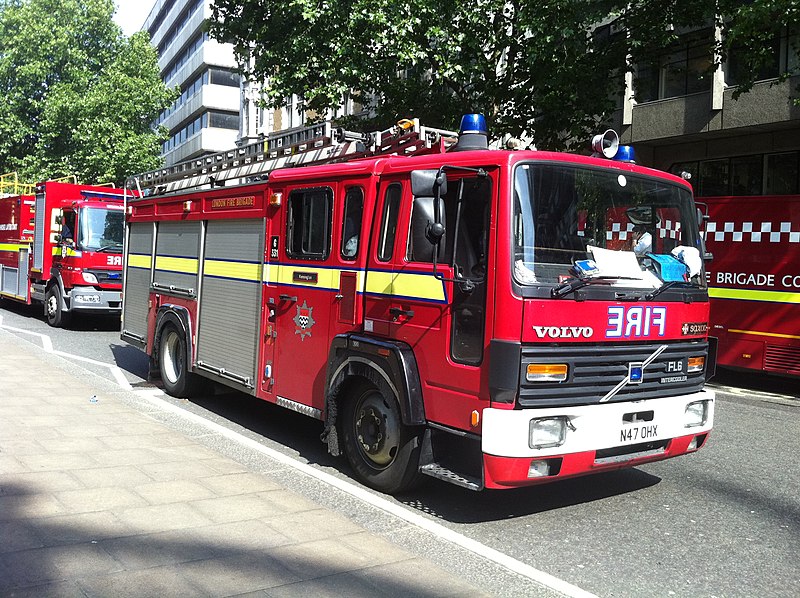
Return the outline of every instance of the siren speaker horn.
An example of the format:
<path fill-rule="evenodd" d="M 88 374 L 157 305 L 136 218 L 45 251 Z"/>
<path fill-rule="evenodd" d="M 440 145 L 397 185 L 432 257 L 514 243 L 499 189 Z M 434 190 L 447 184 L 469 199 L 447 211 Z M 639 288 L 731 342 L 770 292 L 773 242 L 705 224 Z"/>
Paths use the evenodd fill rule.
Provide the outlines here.
<path fill-rule="evenodd" d="M 595 135 L 592 140 L 592 148 L 598 156 L 601 155 L 607 158 L 613 158 L 617 153 L 619 146 L 619 138 L 617 134 L 614 130 L 610 129 L 601 134 Z"/>

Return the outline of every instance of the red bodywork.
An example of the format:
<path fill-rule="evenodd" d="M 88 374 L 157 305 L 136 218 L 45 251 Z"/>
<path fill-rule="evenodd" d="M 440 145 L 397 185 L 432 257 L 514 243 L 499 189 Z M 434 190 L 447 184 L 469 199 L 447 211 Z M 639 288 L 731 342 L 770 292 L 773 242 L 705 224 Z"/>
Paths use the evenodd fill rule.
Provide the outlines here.
<path fill-rule="evenodd" d="M 271 402 L 291 401 L 323 419 L 327 418 L 326 369 L 336 335 L 356 334 L 403 343 L 414 350 L 427 423 L 478 437 L 483 432 L 480 414 L 486 409 L 518 411 L 516 403 L 490 400 L 490 341 L 545 346 L 598 343 L 655 343 L 659 341 L 704 341 L 709 307 L 707 302 L 583 301 L 525 298 L 517 291 L 510 268 L 513 263 L 511 202 L 504 199 L 513 196 L 512 170 L 519 161 L 570 163 L 658 178 L 688 188 L 682 179 L 634 165 L 577 156 L 539 152 L 475 151 L 415 157 L 387 157 L 270 172 L 269 182 L 233 188 L 210 188 L 166 196 L 143 197 L 132 204 L 127 222 L 146 231 L 150 223 L 205 222 L 209 226 L 216 220 L 265 221 L 263 268 L 261 291 L 260 318 L 255 372 L 258 376 L 250 393 Z M 411 227 L 412 201 L 409 171 L 438 168 L 442 164 L 485 168 L 492 186 L 491 221 L 487 257 L 482 360 L 472 364 L 456 362 L 451 356 L 450 342 L 453 332 L 454 271 L 446 263 L 435 266 L 443 280 L 434 279 L 434 265 L 407 260 L 406 241 L 398 241 L 387 261 L 376 251 L 389 190 L 396 185 L 401 196 L 397 229 L 400 240 Z M 333 223 L 327 256 L 315 261 L 294 259 L 287 254 L 287 200 L 294 191 L 324 187 L 332 190 Z M 159 306 L 171 304 L 177 313 L 189 314 L 190 362 L 197 366 L 198 315 L 204 308 L 196 299 L 155 290 L 148 284 L 146 336 L 140 342 L 150 356 L 156 351 Z M 527 473 L 531 458 L 486 456 L 482 465 L 484 487 L 498 488 L 535 483 Z M 672 437 L 666 451 L 602 467 L 591 466 L 593 451 L 573 454 L 565 459 L 562 477 L 667 458 L 700 448 L 688 446 L 694 435 Z M 354 187 L 363 190 L 362 249 L 354 259 L 343 258 L 344 195 Z M 156 270 L 169 259 L 191 276 L 204 270 L 195 257 L 153 255 Z M 129 267 L 151 268 L 150 256 L 145 253 L 129 256 Z M 404 292 L 397 282 L 403 275 L 412 289 L 419 280 L 419 292 Z M 676 232 L 668 228 L 671 214 L 661 214 L 666 237 Z M 382 292 L 379 281 L 392 280 L 393 292 Z M 536 333 L 536 326 L 558 329 L 559 333 Z M 701 327 L 687 332 L 685 323 L 703 323 Z M 613 317 L 620 317 L 620 334 L 615 333 Z M 126 305 L 132 295 L 126 288 Z"/>
<path fill-rule="evenodd" d="M 800 376 L 800 327 L 796 318 L 800 301 L 800 196 L 726 197 L 698 198 L 698 204 L 707 204 L 709 219 L 706 228 L 706 245 L 713 258 L 706 266 L 711 302 L 711 335 L 719 337 L 718 361 L 720 365 L 794 376 Z"/>
<path fill-rule="evenodd" d="M 86 248 L 74 243 L 68 245 L 60 240 L 64 218 L 69 218 L 74 226 L 80 226 L 91 210 L 119 212 L 119 227 L 112 230 L 110 222 L 106 224 L 108 237 L 122 238 L 123 190 L 110 187 L 85 185 L 48 181 L 37 185 L 34 196 L 9 196 L 0 198 L 0 264 L 3 268 L 6 282 L 2 290 L 2 296 L 30 304 L 43 301 L 49 288 L 59 285 L 66 304 L 64 311 L 82 311 L 118 313 L 121 307 L 122 271 L 122 247 Z M 71 300 L 76 287 L 110 301 L 77 305 Z M 84 276 L 85 271 L 94 273 L 96 282 L 88 282 Z M 18 279 L 16 286 L 10 282 L 15 275 Z"/>

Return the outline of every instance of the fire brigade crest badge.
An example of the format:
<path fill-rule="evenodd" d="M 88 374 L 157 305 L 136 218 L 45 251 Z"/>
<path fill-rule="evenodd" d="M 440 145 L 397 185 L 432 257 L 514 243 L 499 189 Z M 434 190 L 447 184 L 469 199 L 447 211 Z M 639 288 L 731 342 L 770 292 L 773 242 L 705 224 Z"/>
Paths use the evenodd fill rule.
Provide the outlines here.
<path fill-rule="evenodd" d="M 306 336 L 311 336 L 311 329 L 315 322 L 312 315 L 313 307 L 309 307 L 306 300 L 304 300 L 303 304 L 296 306 L 297 310 L 297 313 L 293 320 L 296 326 L 295 334 L 299 334 L 302 342 Z"/>

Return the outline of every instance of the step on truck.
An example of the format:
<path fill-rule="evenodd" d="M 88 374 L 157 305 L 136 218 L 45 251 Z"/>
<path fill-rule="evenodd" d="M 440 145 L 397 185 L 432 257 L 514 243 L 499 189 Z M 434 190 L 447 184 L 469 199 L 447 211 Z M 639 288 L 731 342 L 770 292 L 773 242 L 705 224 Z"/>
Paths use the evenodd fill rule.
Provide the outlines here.
<path fill-rule="evenodd" d="M 17 193 L 0 194 L 0 297 L 28 304 L 42 304 L 48 324 L 57 327 L 65 325 L 73 313 L 97 315 L 120 315 L 122 302 L 122 260 L 124 221 L 124 189 L 105 186 L 80 185 L 72 182 L 46 181 Z"/>
<path fill-rule="evenodd" d="M 345 455 L 359 481 L 386 493 L 401 492 L 427 475 L 474 490 L 519 487 L 646 463 L 695 452 L 705 444 L 713 425 L 714 393 L 703 386 L 715 363 L 707 335 L 709 306 L 697 212 L 688 183 L 674 176 L 610 158 L 618 146 L 614 134 L 597 136 L 598 157 L 539 151 L 489 150 L 483 117 L 467 115 L 460 136 L 407 121 L 385 131 L 362 135 L 323 126 L 271 135 L 264 142 L 131 178 L 130 184 L 143 196 L 128 203 L 122 338 L 146 351 L 169 393 L 182 398 L 200 392 L 208 379 L 322 421 L 329 452 Z"/>

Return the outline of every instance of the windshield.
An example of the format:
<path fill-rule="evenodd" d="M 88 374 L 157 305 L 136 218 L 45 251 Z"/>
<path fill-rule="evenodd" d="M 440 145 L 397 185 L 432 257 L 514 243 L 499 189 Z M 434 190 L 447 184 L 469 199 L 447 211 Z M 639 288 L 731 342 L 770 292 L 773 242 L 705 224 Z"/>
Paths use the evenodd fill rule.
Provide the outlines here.
<path fill-rule="evenodd" d="M 123 229 L 124 225 L 123 210 L 114 210 L 103 208 L 84 208 L 79 218 L 80 226 L 80 235 L 77 243 L 82 249 L 90 251 L 104 251 L 112 253 L 121 253 L 123 245 Z"/>
<path fill-rule="evenodd" d="M 614 284 L 644 288 L 659 288 L 664 282 L 703 285 L 699 235 L 695 209 L 689 191 L 668 182 L 629 173 L 558 164 L 519 164 L 515 170 L 513 239 L 514 247 L 514 277 L 520 284 L 561 283 L 571 278 L 614 280 Z"/>

